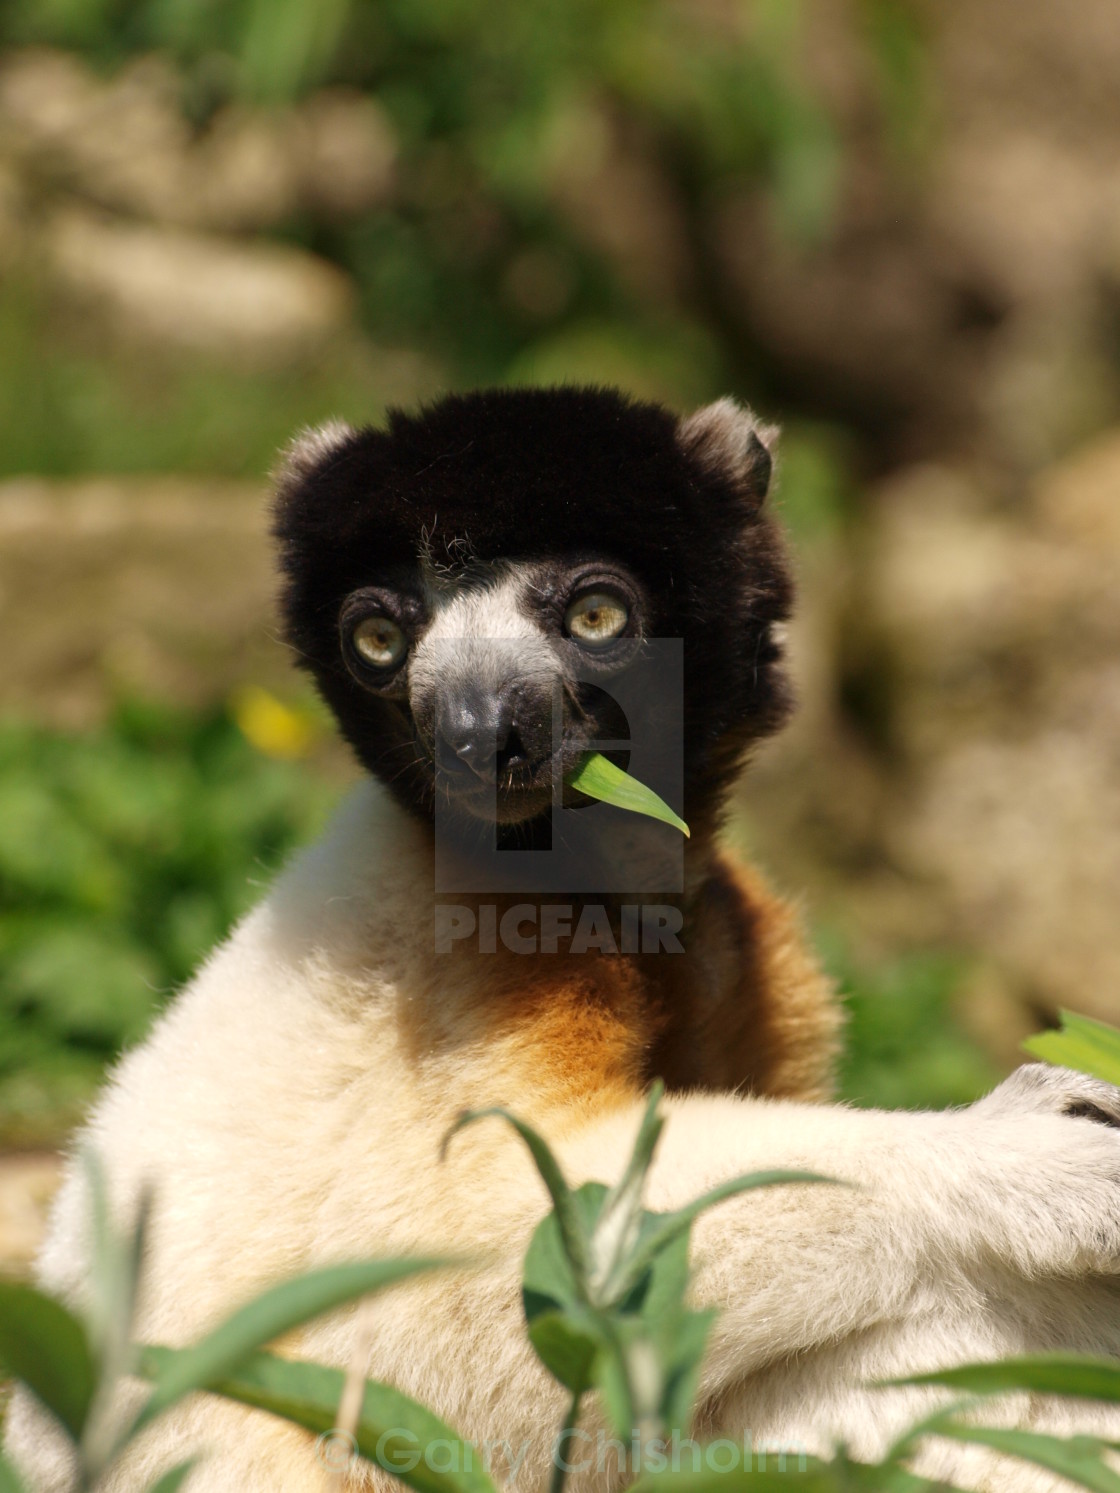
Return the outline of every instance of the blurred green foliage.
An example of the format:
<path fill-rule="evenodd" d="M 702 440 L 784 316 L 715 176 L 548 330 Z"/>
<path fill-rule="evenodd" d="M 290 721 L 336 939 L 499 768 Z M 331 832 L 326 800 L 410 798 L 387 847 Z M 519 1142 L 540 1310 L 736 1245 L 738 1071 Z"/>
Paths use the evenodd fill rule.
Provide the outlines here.
<path fill-rule="evenodd" d="M 274 761 L 255 752 L 226 713 L 197 717 L 165 708 L 133 703 L 121 706 L 106 729 L 79 736 L 10 722 L 0 726 L 0 1137 L 26 1140 L 56 1136 L 90 1095 L 109 1059 L 144 1033 L 153 1015 L 236 918 L 252 904 L 291 846 L 312 836 L 335 792 L 303 765 Z"/>
<path fill-rule="evenodd" d="M 805 64 L 805 39 L 814 22 L 814 0 L 761 0 L 726 8 L 684 7 L 667 0 L 550 0 L 534 7 L 507 0 L 141 0 L 10 0 L 0 15 L 0 43 L 44 42 L 75 48 L 107 70 L 152 49 L 174 58 L 182 76 L 182 110 L 201 133 L 230 99 L 281 107 L 322 83 L 370 92 L 390 119 L 399 149 L 395 188 L 388 202 L 355 222 L 306 217 L 283 230 L 353 273 L 370 330 L 440 354 L 456 384 L 515 377 L 620 378 L 637 392 L 689 399 L 763 377 L 713 286 L 717 274 L 705 222 L 712 207 L 746 183 L 764 194 L 793 245 L 819 239 L 834 218 L 842 145 L 828 106 Z M 673 286 L 636 285 L 591 234 L 575 231 L 563 187 L 571 165 L 600 161 L 619 141 L 649 165 L 683 230 L 688 267 Z M 864 0 L 862 32 L 887 112 L 907 136 L 919 50 L 910 10 L 901 3 Z"/>
<path fill-rule="evenodd" d="M 182 115 L 201 139 L 230 104 L 281 110 L 323 84 L 363 91 L 383 110 L 397 149 L 393 185 L 375 208 L 356 216 L 302 208 L 273 231 L 340 265 L 356 286 L 363 325 L 378 346 L 406 347 L 430 357 L 434 382 L 452 388 L 487 382 L 612 382 L 683 408 L 732 389 L 795 416 L 796 396 L 766 363 L 727 281 L 716 224 L 724 203 L 748 193 L 787 236 L 791 253 L 826 236 L 835 217 L 845 146 L 820 74 L 807 60 L 819 0 L 754 0 L 735 6 L 681 6 L 673 0 L 550 0 L 537 7 L 501 0 L 9 0 L 0 10 L 0 46 L 45 43 L 74 49 L 107 74 L 154 50 L 176 64 Z M 324 413 L 375 419 L 385 401 L 384 379 L 335 350 L 318 366 L 247 375 L 180 355 L 137 371 L 136 349 L 83 345 L 78 327 L 52 325 L 32 286 L 17 285 L 1 307 L 0 463 L 6 471 L 159 470 L 261 471 L 285 432 Z M 855 11 L 871 77 L 878 80 L 882 131 L 913 158 L 922 113 L 923 46 L 910 0 L 861 0 Z"/>
<path fill-rule="evenodd" d="M 818 933 L 817 942 L 826 966 L 838 983 L 848 1015 L 844 1049 L 838 1077 L 840 1097 L 861 1106 L 914 1109 L 936 1108 L 970 1103 L 998 1083 L 1004 1073 L 970 1038 L 956 1019 L 954 1004 L 968 966 L 964 958 L 942 951 L 916 952 L 870 966 L 854 958 L 842 939 L 832 932 Z"/>
<path fill-rule="evenodd" d="M 283 365 L 267 370 L 241 370 L 204 357 L 137 352 L 62 318 L 39 287 L 23 278 L 0 284 L 0 476 L 31 472 L 53 476 L 82 474 L 168 472 L 261 477 L 295 429 L 334 417 L 367 424 L 385 402 L 385 377 L 358 349 L 337 351 L 314 367 Z"/>

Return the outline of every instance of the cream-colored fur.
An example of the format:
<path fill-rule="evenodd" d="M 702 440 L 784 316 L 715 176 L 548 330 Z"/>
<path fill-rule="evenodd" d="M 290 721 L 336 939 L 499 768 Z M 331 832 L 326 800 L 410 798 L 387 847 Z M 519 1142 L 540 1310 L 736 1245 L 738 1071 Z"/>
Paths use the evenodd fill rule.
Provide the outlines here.
<path fill-rule="evenodd" d="M 477 1029 L 477 964 L 434 953 L 429 834 L 371 781 L 357 790 L 321 843 L 304 853 L 179 997 L 144 1045 L 122 1061 L 85 1134 L 108 1166 L 115 1210 L 127 1219 L 145 1182 L 158 1189 L 139 1328 L 145 1340 L 186 1344 L 267 1282 L 326 1261 L 418 1251 L 482 1251 L 491 1261 L 484 1271 L 426 1278 L 374 1300 L 369 1372 L 424 1400 L 475 1441 L 497 1443 L 492 1470 L 521 1490 L 543 1489 L 564 1398 L 525 1345 L 519 1296 L 520 1257 L 547 1200 L 520 1143 L 496 1120 L 461 1133 L 441 1164 L 438 1142 L 463 1106 L 506 1103 L 547 1134 L 573 1180 L 617 1178 L 638 1124 L 643 1096 L 624 1084 L 585 1088 L 544 1081 L 529 1014 Z M 1029 1348 L 1120 1349 L 1120 1132 L 1059 1111 L 1077 1096 L 1117 1109 L 1116 1092 L 1066 1073 L 1026 1069 L 971 1109 L 941 1114 L 886 1113 L 721 1095 L 674 1096 L 652 1180 L 651 1206 L 677 1206 L 724 1177 L 760 1167 L 810 1167 L 859 1185 L 773 1189 L 718 1206 L 694 1229 L 695 1297 L 722 1309 L 703 1375 L 701 1428 L 711 1434 L 825 1452 L 839 1435 L 861 1454 L 875 1454 L 936 1395 L 865 1388 L 869 1378 Z M 188 1483 L 192 1493 L 308 1493 L 329 1483 L 312 1438 L 270 1417 L 199 1396 L 155 1428 L 107 1487 L 136 1493 L 196 1445 L 210 1452 Z M 38 1276 L 47 1287 L 80 1301 L 87 1263 L 86 1200 L 74 1166 L 58 1200 Z M 38 1493 L 65 1489 L 68 1471 L 42 1414 L 22 1395 L 10 1411 L 9 1443 Z M 928 1466 L 964 1485 L 1036 1493 L 1059 1484 L 1017 1463 L 995 1470 L 980 1456 L 946 1444 L 931 1449 Z M 345 1366 L 351 1357 L 358 1314 L 350 1309 L 311 1326 L 284 1351 Z M 1120 1418 L 1089 1407 L 1010 1406 L 1025 1423 L 1120 1432 Z M 603 1488 L 618 1480 L 595 1468 L 595 1446 L 579 1443 L 577 1489 Z"/>

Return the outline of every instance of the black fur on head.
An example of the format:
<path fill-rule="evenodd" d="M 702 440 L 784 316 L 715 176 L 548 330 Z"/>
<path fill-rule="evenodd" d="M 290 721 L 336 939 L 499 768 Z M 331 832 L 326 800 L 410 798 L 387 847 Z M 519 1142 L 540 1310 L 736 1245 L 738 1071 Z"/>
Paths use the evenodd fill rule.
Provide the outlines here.
<path fill-rule="evenodd" d="M 680 421 L 666 409 L 607 389 L 564 387 L 483 391 L 444 399 L 412 415 L 392 410 L 386 430 L 332 426 L 296 439 L 278 473 L 275 524 L 285 582 L 282 605 L 288 639 L 310 672 L 361 761 L 414 810 L 432 811 L 432 764 L 409 704 L 405 670 L 393 688 L 369 688 L 344 654 L 344 611 L 354 593 L 407 592 L 412 599 L 400 626 L 419 635 L 425 626 L 425 588 L 478 585 L 480 576 L 501 574 L 500 561 L 539 563 L 545 577 L 572 566 L 606 563 L 632 577 L 641 596 L 641 636 L 684 639 L 684 815 L 700 820 L 716 812 L 751 743 L 780 726 L 790 702 L 781 662 L 780 626 L 791 611 L 791 582 L 779 532 L 765 508 L 774 433 L 727 399 Z"/>

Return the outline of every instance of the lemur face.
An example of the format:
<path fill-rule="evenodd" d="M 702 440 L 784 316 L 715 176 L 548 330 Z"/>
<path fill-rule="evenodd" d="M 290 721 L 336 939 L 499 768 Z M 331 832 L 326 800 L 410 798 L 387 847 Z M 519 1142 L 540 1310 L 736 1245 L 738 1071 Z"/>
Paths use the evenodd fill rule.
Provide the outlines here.
<path fill-rule="evenodd" d="M 655 729 L 666 702 L 650 700 L 651 719 L 641 724 L 621 715 L 611 684 L 640 665 L 652 638 L 681 638 L 684 646 L 684 698 L 674 702 L 683 736 L 686 814 L 719 800 L 750 742 L 778 726 L 787 708 L 777 631 L 790 609 L 790 585 L 778 535 L 762 508 L 770 474 L 769 433 L 728 400 L 679 422 L 667 411 L 602 389 L 486 391 L 447 399 L 415 416 L 392 413 L 387 432 L 329 426 L 296 439 L 279 474 L 276 525 L 284 574 L 287 633 L 360 758 L 412 810 L 431 815 L 437 799 L 463 817 L 519 824 L 547 813 L 559 785 L 594 743 L 624 739 L 639 724 Z"/>
<path fill-rule="evenodd" d="M 628 727 L 607 690 L 595 687 L 630 666 L 642 644 L 647 607 L 639 581 L 620 563 L 602 557 L 579 560 L 464 560 L 451 567 L 423 550 L 415 563 L 346 596 L 339 613 L 339 648 L 354 684 L 400 711 L 402 729 L 411 726 L 415 763 L 447 805 L 473 817 L 515 824 L 548 811 L 557 787 L 596 741 L 624 737 Z"/>

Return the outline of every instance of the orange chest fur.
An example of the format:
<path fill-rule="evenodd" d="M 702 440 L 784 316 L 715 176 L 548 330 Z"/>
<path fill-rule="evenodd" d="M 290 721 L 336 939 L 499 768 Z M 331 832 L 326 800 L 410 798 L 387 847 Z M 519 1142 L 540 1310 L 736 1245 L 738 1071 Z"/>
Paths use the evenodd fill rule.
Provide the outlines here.
<path fill-rule="evenodd" d="M 634 952 L 615 920 L 614 948 L 571 951 L 579 909 L 523 911 L 513 948 L 499 930 L 517 903 L 472 907 L 476 926 L 435 955 L 434 999 L 407 1010 L 402 1033 L 411 1055 L 422 1062 L 477 1043 L 486 1048 L 491 1075 L 507 1068 L 501 1087 L 543 1103 L 596 1104 L 627 1100 L 658 1076 L 672 1089 L 738 1090 L 785 1098 L 826 1099 L 840 1023 L 833 991 L 806 945 L 791 909 L 768 890 L 756 874 L 722 857 L 685 913 L 678 951 Z M 540 934 L 550 926 L 566 930 L 550 942 Z"/>

